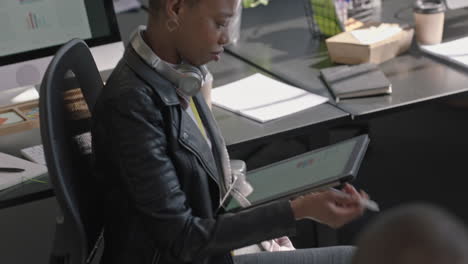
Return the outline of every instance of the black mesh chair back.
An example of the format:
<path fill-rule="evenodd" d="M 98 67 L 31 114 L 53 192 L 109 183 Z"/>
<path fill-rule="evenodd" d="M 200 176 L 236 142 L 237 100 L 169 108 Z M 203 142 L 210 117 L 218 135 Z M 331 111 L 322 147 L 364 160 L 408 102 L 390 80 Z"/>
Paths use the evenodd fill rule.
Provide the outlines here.
<path fill-rule="evenodd" d="M 78 39 L 73 39 L 59 49 L 50 64 L 44 76 L 40 91 L 40 124 L 42 140 L 50 179 L 63 216 L 57 218 L 57 227 L 55 236 L 54 247 L 50 261 L 52 263 L 89 263 L 102 236 L 103 219 L 102 214 L 102 200 L 99 194 L 99 183 L 92 173 L 91 154 L 90 113 L 103 86 L 103 83 L 93 58 L 86 43 Z"/>

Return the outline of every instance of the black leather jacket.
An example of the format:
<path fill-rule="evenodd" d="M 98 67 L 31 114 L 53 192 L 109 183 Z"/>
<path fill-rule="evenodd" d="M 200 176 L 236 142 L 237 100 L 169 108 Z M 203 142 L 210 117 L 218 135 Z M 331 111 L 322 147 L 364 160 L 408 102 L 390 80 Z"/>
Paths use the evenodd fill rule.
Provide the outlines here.
<path fill-rule="evenodd" d="M 105 185 L 105 246 L 103 263 L 147 264 L 152 263 L 232 263 L 230 250 L 284 235 L 294 235 L 296 224 L 288 201 L 278 202 L 237 213 L 214 213 L 219 205 L 220 195 L 224 190 L 217 151 L 222 143 L 220 132 L 210 111 L 199 92 L 194 99 L 213 146 L 211 150 L 193 121 L 181 108 L 174 86 L 150 67 L 129 47 L 108 81 L 94 109 L 92 132 L 97 174 L 103 177 Z"/>

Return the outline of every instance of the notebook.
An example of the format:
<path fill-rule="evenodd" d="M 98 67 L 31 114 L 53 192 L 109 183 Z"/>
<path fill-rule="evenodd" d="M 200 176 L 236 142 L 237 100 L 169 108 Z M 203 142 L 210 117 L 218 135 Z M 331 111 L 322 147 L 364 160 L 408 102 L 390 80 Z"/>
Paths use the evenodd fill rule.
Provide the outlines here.
<path fill-rule="evenodd" d="M 21 183 L 32 179 L 36 177 L 41 176 L 47 173 L 47 167 L 43 165 L 38 164 L 4 153 L 0 152 L 0 167 L 20 168 L 25 170 L 21 172 L 4 172 L 0 171 L 0 190 L 2 190 Z"/>
<path fill-rule="evenodd" d="M 463 37 L 455 40 L 433 45 L 421 45 L 420 48 L 421 50 L 437 57 L 448 61 L 456 64 L 463 67 L 468 68 L 468 37 Z"/>
<path fill-rule="evenodd" d="M 234 199 L 230 200 L 226 207 L 226 211 L 237 211 L 242 209 L 260 205 L 279 199 L 294 197 L 305 193 L 309 193 L 314 190 L 333 187 L 345 182 L 353 180 L 356 176 L 370 141 L 368 135 L 362 135 L 316 150 L 312 151 L 253 170 L 247 172 L 247 180 L 253 188 L 253 192 L 245 198 L 249 201 L 243 204 L 251 204 L 250 206 L 242 207 L 239 202 Z"/>
<path fill-rule="evenodd" d="M 385 75 L 375 64 L 366 63 L 352 66 L 344 65 L 327 68 L 320 71 L 322 79 L 323 79 L 336 101 L 337 103 L 343 99 L 387 94 L 391 94 L 392 90 L 392 85 Z"/>
<path fill-rule="evenodd" d="M 259 73 L 257 73 L 243 79 L 216 88 L 212 90 L 212 101 L 214 105 L 228 110 L 259 122 L 265 122 L 295 113 L 327 102 L 328 98 L 317 95 L 304 90 L 281 82 L 268 77 Z"/>
<path fill-rule="evenodd" d="M 468 7 L 468 1 L 464 0 L 445 0 L 446 5 L 448 9 L 456 9 Z"/>

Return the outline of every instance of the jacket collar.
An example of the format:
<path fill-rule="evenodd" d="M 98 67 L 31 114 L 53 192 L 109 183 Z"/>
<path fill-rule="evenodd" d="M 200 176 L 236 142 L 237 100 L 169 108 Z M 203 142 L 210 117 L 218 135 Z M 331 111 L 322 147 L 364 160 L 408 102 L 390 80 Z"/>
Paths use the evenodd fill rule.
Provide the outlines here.
<path fill-rule="evenodd" d="M 125 53 L 123 58 L 127 65 L 142 79 L 148 83 L 155 93 L 157 93 L 162 100 L 166 105 L 176 105 L 180 103 L 174 84 L 169 81 L 163 76 L 142 60 L 136 53 L 130 45 L 128 45 Z M 154 88 L 157 87 L 157 89 Z"/>

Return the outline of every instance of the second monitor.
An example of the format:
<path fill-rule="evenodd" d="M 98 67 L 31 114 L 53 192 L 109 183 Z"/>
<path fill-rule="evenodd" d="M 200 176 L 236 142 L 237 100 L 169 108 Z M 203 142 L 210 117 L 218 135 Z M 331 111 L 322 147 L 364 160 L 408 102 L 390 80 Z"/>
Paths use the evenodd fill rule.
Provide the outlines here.
<path fill-rule="evenodd" d="M 100 71 L 112 69 L 121 57 L 124 49 L 120 36 L 114 11 L 112 0 L 19 0 L 15 1 L 0 1 L 0 52 L 0 78 L 2 82 L 0 86 L 0 91 L 16 87 L 39 84 L 52 56 L 60 46 L 73 38 L 80 38 L 85 40 L 89 46 Z"/>

